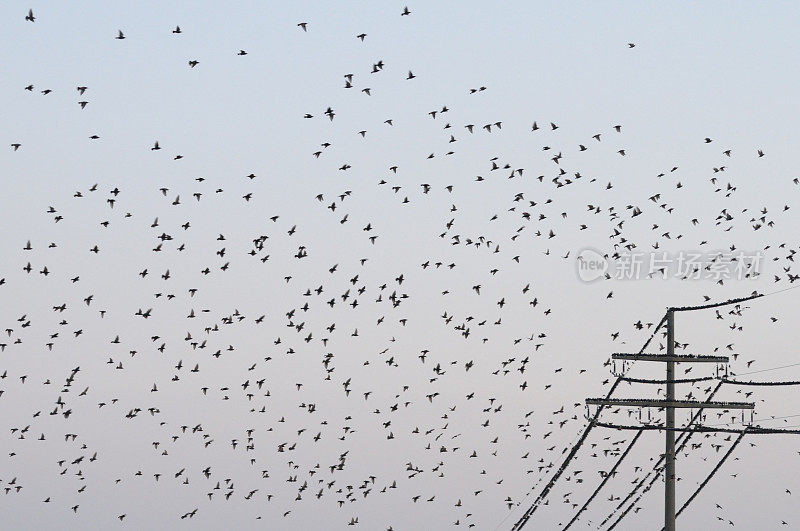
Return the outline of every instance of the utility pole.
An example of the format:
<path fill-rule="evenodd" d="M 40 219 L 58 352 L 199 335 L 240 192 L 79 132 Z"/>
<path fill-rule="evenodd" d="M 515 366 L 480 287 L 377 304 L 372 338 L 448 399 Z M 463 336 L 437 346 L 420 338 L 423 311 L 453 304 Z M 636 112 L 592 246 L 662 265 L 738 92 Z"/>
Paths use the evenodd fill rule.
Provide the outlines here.
<path fill-rule="evenodd" d="M 666 393 L 665 400 L 636 399 L 606 399 L 590 398 L 586 399 L 586 405 L 609 406 L 654 407 L 666 409 L 665 430 L 665 470 L 664 531 L 675 531 L 676 514 L 675 509 L 675 408 L 745 409 L 752 410 L 755 403 L 745 402 L 703 402 L 692 400 L 675 400 L 675 363 L 708 363 L 727 364 L 730 359 L 726 356 L 677 355 L 674 351 L 675 344 L 674 335 L 674 308 L 668 308 L 667 313 L 667 354 L 634 354 L 618 353 L 612 354 L 612 359 L 666 362 Z"/>
<path fill-rule="evenodd" d="M 667 406 L 666 411 L 666 426 L 665 463 L 665 501 L 664 505 L 665 515 L 665 531 L 675 531 L 675 434 L 674 430 L 675 424 L 675 408 Z M 675 401 L 674 378 L 675 363 L 671 358 L 666 364 L 666 401 Z M 667 356 L 674 357 L 674 311 L 670 308 L 667 312 Z"/>

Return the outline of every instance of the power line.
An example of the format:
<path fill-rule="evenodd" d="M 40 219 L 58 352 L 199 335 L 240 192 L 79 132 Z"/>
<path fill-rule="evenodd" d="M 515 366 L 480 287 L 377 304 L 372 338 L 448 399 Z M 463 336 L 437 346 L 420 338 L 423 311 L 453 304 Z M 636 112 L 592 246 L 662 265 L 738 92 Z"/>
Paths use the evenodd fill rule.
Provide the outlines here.
<path fill-rule="evenodd" d="M 673 307 L 669 309 L 676 311 L 693 311 L 719 307 L 732 304 L 737 304 L 755 299 L 774 295 L 795 289 L 800 288 L 800 284 L 795 286 L 791 286 L 771 292 L 765 293 L 758 293 L 754 291 L 750 296 L 731 299 L 722 302 L 693 306 Z"/>
<path fill-rule="evenodd" d="M 647 379 L 624 377 L 620 377 L 623 381 L 633 383 L 661 384 L 665 384 L 669 382 L 664 379 Z M 708 377 L 701 377 L 685 379 L 677 379 L 671 381 L 674 383 L 693 383 L 718 379 L 716 377 L 710 376 Z"/>
<path fill-rule="evenodd" d="M 618 467 L 628 454 L 639 438 L 642 435 L 643 431 L 639 431 L 630 442 L 628 446 L 609 472 L 605 476 L 599 485 L 569 522 L 563 529 L 563 531 L 567 531 L 572 524 L 578 519 L 580 515 L 587 507 L 611 477 L 615 474 Z"/>
<path fill-rule="evenodd" d="M 741 376 L 760 373 L 769 371 L 776 370 L 793 367 L 800 366 L 800 363 L 794 363 L 794 364 L 762 369 L 758 370 L 734 374 L 738 376 Z"/>
<path fill-rule="evenodd" d="M 727 384 L 749 386 L 789 386 L 800 385 L 800 381 L 743 381 L 731 380 L 727 378 L 723 378 L 721 381 Z"/>
<path fill-rule="evenodd" d="M 800 414 L 794 414 L 790 415 L 780 416 L 774 417 L 754 419 L 753 421 L 754 423 L 758 422 L 762 422 L 769 421 L 800 417 Z M 708 425 L 711 426 L 725 426 L 729 425 L 738 424 L 735 422 L 728 423 L 720 423 Z"/>
<path fill-rule="evenodd" d="M 638 502 L 643 496 L 647 491 L 649 491 L 653 484 L 660 476 L 660 470 L 653 478 L 643 492 L 624 510 L 613 524 L 609 527 L 608 527 L 607 531 L 613 530 L 618 524 L 629 512 Z M 663 466 L 661 470 L 663 471 Z"/>
<path fill-rule="evenodd" d="M 791 286 L 772 292 L 771 292 L 761 295 L 765 297 L 781 293 L 787 291 L 795 289 L 800 288 L 800 284 L 795 286 Z"/>
<path fill-rule="evenodd" d="M 641 498 L 652 486 L 658 479 L 663 471 L 663 466 L 661 466 L 666 456 L 662 454 L 659 459 L 653 467 L 652 471 L 647 474 L 634 488 L 626 497 L 600 524 L 600 528 L 631 498 L 632 498 L 645 482 L 650 474 L 655 473 L 655 474 L 643 492 L 637 498 L 617 519 L 606 531 L 610 531 L 622 520 Z M 682 432 L 678 437 L 679 445 L 676 450 L 676 454 L 680 454 L 688 443 L 694 432 Z M 705 399 L 709 402 L 722 386 L 721 381 L 710 393 Z M 696 422 L 702 414 L 702 410 L 698 410 L 693 416 L 688 425 L 690 425 Z"/>
<path fill-rule="evenodd" d="M 601 405 L 596 413 L 594 418 L 589 422 L 580 438 L 572 448 L 567 457 L 551 479 L 524 514 L 515 524 L 512 528 L 512 531 L 516 531 L 522 528 L 527 522 L 535 511 L 541 501 L 547 496 L 554 485 L 566 469 L 568 465 L 583 443 L 591 430 L 602 409 Z M 609 398 L 620 382 L 618 378 L 612 386 L 607 395 Z"/>
<path fill-rule="evenodd" d="M 495 526 L 494 530 L 497 531 L 510 516 L 515 512 L 517 507 L 521 505 L 523 500 L 518 501 L 513 510 L 507 513 L 503 519 Z M 543 480 L 545 475 L 541 475 L 537 480 L 532 488 L 525 494 L 525 498 L 527 498 L 531 495 L 532 491 L 536 489 Z M 580 433 L 576 433 L 571 445 L 575 444 L 575 443 L 580 436 Z"/>
<path fill-rule="evenodd" d="M 547 496 L 556 482 L 566 469 L 570 462 L 575 456 L 593 427 L 595 422 L 602 411 L 603 406 L 599 406 L 593 419 L 589 422 L 581 436 L 572 448 L 562 464 L 531 505 L 514 525 L 511 531 L 517 531 L 523 527 L 528 521 L 539 505 Z M 668 319 L 666 313 L 662 318 L 640 350 L 640 354 L 648 347 L 658 331 Z M 605 397 L 610 398 L 612 394 L 620 382 L 619 376 Z"/>
<path fill-rule="evenodd" d="M 668 310 L 677 311 L 693 311 L 706 309 L 744 302 L 765 296 L 765 294 L 761 294 L 754 292 L 749 296 L 731 299 L 720 302 L 694 306 L 672 307 Z M 770 293 L 767 295 L 772 295 L 781 291 Z"/>
<path fill-rule="evenodd" d="M 642 426 L 638 425 L 620 425 L 611 423 L 597 422 L 597 426 L 623 431 L 644 430 L 653 431 L 696 433 L 706 433 L 710 432 L 717 433 L 740 433 L 742 429 L 722 428 L 717 428 L 710 425 L 701 425 L 681 427 L 668 427 L 662 424 L 646 425 Z M 759 433 L 754 429 L 751 433 Z"/>
<path fill-rule="evenodd" d="M 674 351 L 675 343 L 674 307 L 667 310 L 667 354 L 629 354 L 621 353 L 612 355 L 612 359 L 638 360 L 664 363 L 666 367 L 666 395 L 664 400 L 644 399 L 586 399 L 587 405 L 609 406 L 652 407 L 664 408 L 666 412 L 665 425 L 625 426 L 596 422 L 597 425 L 615 429 L 650 430 L 656 429 L 665 433 L 664 472 L 665 483 L 664 494 L 664 525 L 666 531 L 675 531 L 676 520 L 675 501 L 676 481 L 675 464 L 676 460 L 675 443 L 675 432 L 688 430 L 699 431 L 713 431 L 714 427 L 703 429 L 699 426 L 692 428 L 675 428 L 675 408 L 754 409 L 754 403 L 734 402 L 720 402 L 685 400 L 675 400 L 675 364 L 679 362 L 702 363 L 727 363 L 729 358 L 720 356 L 684 355 L 676 355 Z M 749 298 L 743 298 L 705 306 L 711 307 L 738 302 Z M 699 309 L 685 306 L 684 310 Z M 757 297 L 755 292 L 750 298 Z"/>
<path fill-rule="evenodd" d="M 667 450 L 658 463 L 660 463 L 668 458 L 675 459 L 674 432 L 682 432 L 678 437 L 683 437 L 678 453 L 682 450 L 693 432 L 728 431 L 723 429 L 714 429 L 709 426 L 696 426 L 690 429 L 684 428 L 675 428 L 673 419 L 674 409 L 667 407 L 668 415 L 668 426 L 651 425 L 647 426 L 618 426 L 598 422 L 599 416 L 606 405 L 600 403 L 595 415 L 590 419 L 581 436 L 573 446 L 562 464 L 530 506 L 512 528 L 512 531 L 518 531 L 526 524 L 541 502 L 545 499 L 577 453 L 593 427 L 598 426 L 620 429 L 638 430 L 638 432 L 622 456 L 614 466 L 615 468 L 621 463 L 644 430 L 667 430 Z M 670 325 L 667 332 L 668 338 L 668 350 L 672 350 L 674 338 L 673 334 L 672 317 L 674 312 L 693 311 L 719 307 L 733 304 L 737 304 L 765 296 L 777 294 L 800 286 L 795 286 L 765 294 L 754 292 L 749 296 L 731 299 L 725 301 L 695 306 L 670 307 L 655 328 L 638 355 L 642 355 L 660 328 L 668 321 Z M 665 360 L 667 364 L 667 379 L 662 381 L 629 378 L 624 375 L 624 368 L 605 397 L 607 402 L 621 381 L 632 383 L 657 383 L 666 384 L 672 389 L 675 383 L 692 383 L 720 378 L 697 378 L 678 380 L 674 379 L 674 360 Z M 665 522 L 669 523 L 670 517 L 668 513 L 672 513 L 670 529 L 674 529 L 674 494 L 667 488 L 665 505 Z M 571 526 L 609 479 L 606 477 L 566 527 Z M 613 529 L 638 501 L 660 475 L 660 470 L 644 491 L 620 516 L 609 529 Z M 756 428 L 752 433 L 793 433 L 793 430 L 775 430 Z M 708 403 L 724 382 L 720 381 L 717 387 L 706 400 Z M 625 502 L 624 500 L 601 524 L 601 527 Z M 646 480 L 646 476 L 626 499 L 627 501 Z M 668 474 L 674 479 L 674 465 L 672 465 Z M 696 421 L 702 411 L 698 411 L 690 424 Z M 668 391 L 668 400 L 675 400 Z M 732 380 L 730 383 L 746 385 Z M 740 434 L 742 430 L 729 430 Z M 658 464 L 653 468 L 656 472 Z M 701 407 L 704 403 L 698 403 Z"/>
<path fill-rule="evenodd" d="M 748 431 L 747 426 L 740 434 L 722 458 L 704 480 L 676 513 L 676 517 L 680 515 L 688 506 L 716 473 L 738 445 Z"/>
<path fill-rule="evenodd" d="M 770 435 L 781 434 L 800 435 L 800 429 L 781 429 L 747 426 L 744 431 L 740 429 L 716 429 L 705 426 L 698 426 L 694 428 L 671 428 L 675 431 L 683 431 L 686 436 L 685 442 L 694 432 L 733 433 L 740 433 L 740 440 L 745 431 L 749 434 L 759 434 Z M 663 471 L 663 467 L 656 471 L 664 456 L 654 467 L 656 474 L 642 493 L 621 513 L 619 517 L 606 531 L 612 531 L 616 526 L 638 502 L 644 494 L 651 488 L 653 483 L 658 479 Z M 601 528 L 619 508 L 627 502 L 646 480 L 646 475 L 633 490 L 600 525 Z M 627 426 L 607 425 L 610 427 L 623 430 L 666 429 L 665 427 L 655 426 Z M 706 479 L 701 487 L 705 485 L 724 461 L 733 449 L 733 446 L 723 459 Z M 699 492 L 699 488 L 676 514 L 676 516 L 682 512 Z M 683 443 L 676 453 L 680 453 L 684 447 Z M 800 425 L 787 427 L 796 428 Z"/>
<path fill-rule="evenodd" d="M 671 414 L 673 410 L 667 407 L 667 420 L 666 425 L 630 426 L 621 426 L 597 422 L 596 425 L 612 428 L 637 430 L 639 434 L 644 430 L 665 430 L 667 434 L 667 449 L 660 462 L 667 459 L 667 482 L 674 468 L 670 466 L 670 458 L 674 460 L 674 443 L 670 439 L 676 431 L 684 432 L 686 436 L 684 442 L 695 432 L 717 432 L 722 431 L 709 426 L 696 426 L 688 428 L 675 428 Z M 697 493 L 675 514 L 674 509 L 674 494 L 671 486 L 667 484 L 665 495 L 665 530 L 674 530 L 674 518 L 684 509 Z M 691 311 L 718 307 L 731 304 L 737 304 L 760 297 L 765 296 L 754 291 L 751 296 L 734 299 L 722 302 L 697 306 L 673 307 L 668 309 L 668 317 L 675 311 Z M 734 380 L 720 379 L 720 381 L 715 392 L 725 383 L 730 383 L 736 385 L 800 385 L 800 382 L 747 382 Z M 672 399 L 670 388 L 676 383 L 670 370 L 671 360 L 666 360 L 668 364 L 667 377 L 666 381 L 644 381 L 640 379 L 640 383 L 666 383 L 668 387 L 667 400 Z M 660 475 L 661 471 L 659 471 L 642 494 L 627 508 L 607 531 L 612 530 L 636 504 Z M 759 428 L 751 428 L 753 433 L 766 434 L 775 434 L 780 433 L 789 434 L 800 433 L 799 430 Z M 646 480 L 646 476 L 617 508 L 613 511 L 612 515 L 639 489 Z M 799 285 L 767 294 L 772 295 L 800 287 Z M 672 320 L 670 319 L 669 335 L 672 336 Z M 601 527 L 612 516 L 610 515 L 601 523 Z M 673 338 L 669 337 L 668 346 L 671 347 Z M 737 433 L 741 433 L 741 430 L 723 430 Z M 799 363 L 780 368 L 798 365 Z M 719 468 L 720 463 L 711 475 Z M 765 370 L 752 372 L 764 372 Z M 658 463 L 654 468 L 658 467 Z M 710 476 L 704 484 L 709 480 Z"/>

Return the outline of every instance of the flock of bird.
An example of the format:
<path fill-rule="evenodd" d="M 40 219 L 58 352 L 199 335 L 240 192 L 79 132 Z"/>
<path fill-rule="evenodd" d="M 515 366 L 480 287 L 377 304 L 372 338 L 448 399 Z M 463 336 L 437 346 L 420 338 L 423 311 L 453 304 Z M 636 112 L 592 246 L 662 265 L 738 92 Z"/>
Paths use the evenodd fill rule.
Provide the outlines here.
<path fill-rule="evenodd" d="M 5 250 L 0 275 L 2 334 L 0 341 L 0 407 L 4 414 L 0 498 L 10 512 L 21 511 L 17 498 L 27 496 L 80 525 L 154 527 L 192 521 L 211 526 L 218 514 L 238 521 L 237 527 L 264 524 L 276 529 L 362 527 L 373 529 L 440 528 L 444 525 L 491 529 L 525 508 L 528 492 L 544 485 L 585 423 L 583 399 L 570 385 L 603 392 L 610 362 L 578 368 L 552 349 L 551 340 L 571 319 L 546 284 L 547 271 L 573 268 L 576 242 L 591 241 L 611 260 L 685 246 L 703 251 L 710 260 L 683 275 L 685 279 L 723 263 L 735 266 L 738 234 L 759 243 L 771 273 L 757 280 L 773 291 L 793 285 L 795 246 L 772 241 L 769 231 L 792 223 L 790 206 L 735 208 L 739 186 L 730 169 L 738 160 L 757 161 L 767 156 L 761 147 L 740 153 L 711 138 L 697 139 L 697 149 L 715 149 L 717 162 L 701 180 L 676 165 L 653 171 L 649 193 L 615 196 L 623 185 L 593 172 L 581 157 L 591 151 L 623 165 L 631 154 L 624 124 L 608 123 L 574 144 L 565 142 L 557 119 L 498 116 L 480 121 L 457 103 L 439 104 L 420 117 L 430 124 L 432 149 L 420 156 L 396 151 L 377 176 L 361 169 L 369 151 L 336 150 L 348 135 L 366 143 L 382 136 L 366 127 L 345 131 L 339 124 L 348 111 L 313 101 L 296 122 L 327 128 L 327 137 L 298 140 L 326 180 L 315 193 L 281 200 L 304 207 L 286 208 L 266 197 L 263 174 L 183 176 L 181 180 L 152 186 L 146 200 L 134 199 L 126 181 L 81 185 L 69 197 L 54 193 L 43 212 L 51 229 L 26 234 L 24 226 L 13 232 L 20 245 Z M 580 506 L 582 494 L 621 454 L 630 437 L 622 432 L 599 436 L 577 470 L 569 470 L 561 503 L 571 511 Z M 372 98 L 384 87 L 404 91 L 404 84 L 424 83 L 424 73 L 381 59 L 341 74 L 346 98 Z M 537 153 L 524 162 L 499 155 L 484 158 L 469 176 L 406 169 L 474 155 L 490 135 L 526 135 Z M 604 337 L 609 348 L 630 349 L 655 326 L 646 319 L 619 325 Z M 165 169 L 189 159 L 162 139 L 150 138 L 140 149 L 140 157 L 157 157 Z M 715 312 L 726 333 L 741 333 L 745 306 Z M 732 437 L 708 434 L 690 449 L 714 458 Z M 733 369 L 759 369 L 757 359 L 743 359 L 728 336 L 717 348 L 733 355 Z M 453 88 L 454 99 L 491 97 L 491 83 Z M 616 305 L 613 280 L 608 272 L 594 294 L 607 309 Z M 80 83 L 69 89 L 80 109 L 90 111 L 93 87 Z M 19 97 L 62 90 L 27 82 L 19 86 Z M 132 45 L 132 34 L 110 27 L 108 45 Z M 397 115 L 374 120 L 385 130 L 403 129 L 405 118 Z M 12 156 L 23 156 L 37 140 L 11 139 Z M 405 7 L 386 16 L 413 26 L 415 10 Z M 685 397 L 701 399 L 710 391 L 706 381 L 686 389 Z M 720 277 L 700 289 L 719 295 L 732 281 Z M 193 30 L 184 23 L 163 28 L 177 40 Z M 316 31 L 314 22 L 296 23 L 298 40 Z M 352 34 L 354 45 L 370 46 L 369 33 Z M 626 494 L 622 485 L 607 499 L 610 508 Z M 29 9 L 24 23 L 41 24 L 41 15 Z M 162 510 L 174 519 L 160 524 L 151 519 Z M 627 468 L 637 478 L 648 471 L 641 464 Z M 187 65 L 195 73 L 206 65 L 192 57 Z M 735 524 L 722 512 L 716 517 L 727 526 Z M 657 268 L 645 272 L 647 279 L 665 273 Z M 105 141 L 101 130 L 87 140 Z M 231 56 L 256 54 L 239 48 Z M 622 42 L 632 54 L 642 48 Z"/>

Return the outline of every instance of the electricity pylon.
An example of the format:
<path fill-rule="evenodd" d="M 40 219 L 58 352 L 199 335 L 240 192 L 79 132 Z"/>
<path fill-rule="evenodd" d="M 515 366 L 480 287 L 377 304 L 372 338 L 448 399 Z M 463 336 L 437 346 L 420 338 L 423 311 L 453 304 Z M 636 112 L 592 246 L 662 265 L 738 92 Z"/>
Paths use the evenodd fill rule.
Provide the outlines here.
<path fill-rule="evenodd" d="M 665 432 L 665 472 L 664 531 L 675 531 L 675 522 L 676 518 L 675 505 L 675 408 L 718 409 L 728 409 L 753 410 L 754 402 L 703 402 L 692 400 L 675 400 L 675 363 L 707 363 L 728 364 L 729 358 L 725 356 L 677 355 L 674 352 L 675 343 L 674 336 L 674 308 L 668 308 L 667 313 L 667 354 L 626 354 L 622 353 L 612 354 L 613 360 L 629 360 L 666 362 L 666 395 L 665 400 L 593 398 L 586 399 L 586 405 L 610 406 L 651 407 L 664 408 L 666 412 Z"/>

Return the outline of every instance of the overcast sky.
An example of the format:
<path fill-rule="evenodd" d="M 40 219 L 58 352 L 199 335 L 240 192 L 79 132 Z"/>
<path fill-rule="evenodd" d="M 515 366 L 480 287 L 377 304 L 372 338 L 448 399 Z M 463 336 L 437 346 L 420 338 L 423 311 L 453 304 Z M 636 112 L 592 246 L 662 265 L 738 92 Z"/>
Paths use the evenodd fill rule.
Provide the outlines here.
<path fill-rule="evenodd" d="M 449 529 L 510 529 L 548 481 L 586 425 L 584 398 L 605 395 L 612 381 L 610 353 L 638 351 L 668 308 L 763 293 L 768 295 L 736 307 L 681 314 L 675 319 L 679 352 L 731 356 L 730 370 L 746 381 L 800 380 L 796 349 L 800 301 L 794 288 L 798 187 L 796 33 L 800 7 L 791 2 L 656 5 L 630 2 L 430 2 L 409 5 L 383 2 L 12 2 L 0 4 L 3 192 L 0 196 L 0 419 L 0 508 L 9 528 L 266 529 Z M 800 526 L 794 435 L 748 435 L 677 523 L 685 529 L 777 529 Z M 586 500 L 635 433 L 596 428 L 528 525 L 532 529 L 560 529 Z M 573 529 L 596 529 L 663 453 L 663 433 L 646 432 Z M 760 425 L 787 429 L 800 424 L 797 388 L 724 386 L 714 399 L 754 401 Z M 731 446 L 736 434 L 696 435 L 677 463 L 679 507 Z M 650 529 L 663 523 L 663 482 L 657 481 L 616 529 Z M 615 397 L 664 397 L 659 385 L 622 384 Z M 713 380 L 678 386 L 680 398 L 704 399 Z M 740 430 L 741 415 L 709 413 L 705 424 Z M 636 378 L 663 379 L 663 366 L 639 362 L 629 370 Z M 679 365 L 678 378 L 715 376 L 715 367 Z M 605 411 L 604 421 L 637 426 L 639 413 Z M 593 257 L 607 275 L 587 277 L 576 257 Z M 690 255 L 700 266 L 699 279 L 681 269 Z M 649 350 L 664 351 L 665 339 L 658 333 Z M 647 274 L 656 262 L 668 272 Z M 642 270 L 619 269 L 633 260 Z M 756 262 L 740 276 L 735 267 Z"/>

